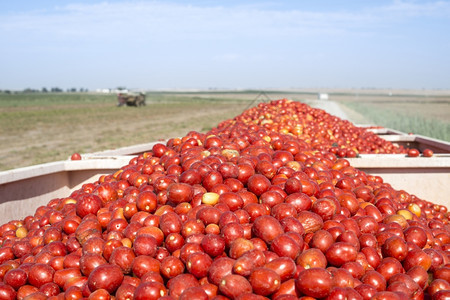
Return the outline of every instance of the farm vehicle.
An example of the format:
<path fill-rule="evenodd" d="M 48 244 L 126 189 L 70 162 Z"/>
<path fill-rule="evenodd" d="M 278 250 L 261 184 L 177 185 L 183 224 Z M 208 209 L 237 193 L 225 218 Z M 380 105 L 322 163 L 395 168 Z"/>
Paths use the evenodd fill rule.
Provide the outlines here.
<path fill-rule="evenodd" d="M 125 105 L 128 106 L 132 106 L 136 107 L 141 106 L 145 106 L 146 104 L 145 100 L 146 98 L 145 94 L 141 92 L 142 93 L 136 94 L 131 94 L 119 93 L 118 96 L 118 101 L 117 106 L 120 107 Z"/>

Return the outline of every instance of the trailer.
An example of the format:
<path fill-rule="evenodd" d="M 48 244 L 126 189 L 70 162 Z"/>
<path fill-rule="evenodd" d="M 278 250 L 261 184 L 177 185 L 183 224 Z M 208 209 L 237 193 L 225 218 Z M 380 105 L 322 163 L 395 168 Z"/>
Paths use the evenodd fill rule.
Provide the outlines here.
<path fill-rule="evenodd" d="M 80 188 L 83 184 L 97 181 L 100 176 L 114 173 L 136 156 L 150 151 L 156 143 L 162 143 L 166 141 L 159 141 L 82 155 L 82 160 L 66 160 L 0 172 L 0 225 L 12 219 L 20 219 L 33 214 L 38 206 L 45 205 L 54 198 L 68 197 L 72 192 Z M 450 160 L 450 143 L 421 136 L 411 135 L 388 129 L 377 129 L 379 134 L 384 138 L 388 136 L 391 141 L 401 144 L 412 145 L 420 149 L 429 148 L 436 150 L 434 157 L 408 157 L 403 154 L 362 154 L 355 158 L 347 158 L 351 165 L 369 174 L 380 176 L 395 189 L 404 190 L 422 199 L 445 206 L 450 209 Z"/>

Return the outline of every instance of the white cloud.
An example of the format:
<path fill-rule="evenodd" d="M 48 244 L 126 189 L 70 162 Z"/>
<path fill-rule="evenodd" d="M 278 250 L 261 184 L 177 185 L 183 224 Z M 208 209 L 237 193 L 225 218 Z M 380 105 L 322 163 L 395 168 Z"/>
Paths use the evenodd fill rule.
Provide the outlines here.
<path fill-rule="evenodd" d="M 395 0 L 392 4 L 382 7 L 381 11 L 392 14 L 396 16 L 408 17 L 429 16 L 450 16 L 450 3 L 447 1 L 424 2 L 416 1 L 409 1 Z"/>
<path fill-rule="evenodd" d="M 100 40 L 115 39 L 143 39 L 163 42 L 185 40 L 227 40 L 235 38 L 270 38 L 287 37 L 296 38 L 304 36 L 319 35 L 351 34 L 356 29 L 369 29 L 377 24 L 401 20 L 410 17 L 450 14 L 450 3 L 442 1 L 424 3 L 400 1 L 394 1 L 391 5 L 367 8 L 357 11 L 326 11 L 320 12 L 304 10 L 275 10 L 264 5 L 259 6 L 197 6 L 166 2 L 123 2 L 87 4 L 74 4 L 58 7 L 52 10 L 32 12 L 15 15 L 4 15 L 0 24 L 0 34 L 17 33 L 58 38 L 63 40 L 75 38 Z"/>

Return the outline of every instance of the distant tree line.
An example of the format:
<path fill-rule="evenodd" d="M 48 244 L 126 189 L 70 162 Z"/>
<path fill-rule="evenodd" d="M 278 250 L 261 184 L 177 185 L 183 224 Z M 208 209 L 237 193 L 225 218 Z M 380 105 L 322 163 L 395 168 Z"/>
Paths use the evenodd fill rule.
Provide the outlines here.
<path fill-rule="evenodd" d="M 10 94 L 13 93 L 60 93 L 65 92 L 70 93 L 82 92 L 86 92 L 90 91 L 86 88 L 78 88 L 80 89 L 74 88 L 69 88 L 65 91 L 62 89 L 58 87 L 54 87 L 50 88 L 43 87 L 43 88 L 39 90 L 40 89 L 25 88 L 25 89 L 21 91 L 1 90 L 0 89 L 0 93 Z"/>

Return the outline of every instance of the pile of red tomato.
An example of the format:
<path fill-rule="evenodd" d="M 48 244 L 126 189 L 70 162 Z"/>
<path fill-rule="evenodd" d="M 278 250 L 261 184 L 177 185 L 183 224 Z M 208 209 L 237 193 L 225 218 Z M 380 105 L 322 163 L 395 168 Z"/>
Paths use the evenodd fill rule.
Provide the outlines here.
<path fill-rule="evenodd" d="M 152 150 L 136 157 L 118 171 L 87 184 L 67 197 L 54 199 L 23 220 L 14 220 L 0 226 L 0 299 L 278 299 L 450 299 L 450 231 L 447 208 L 416 197 L 405 191 L 394 189 L 380 177 L 367 174 L 351 166 L 344 156 L 351 156 L 355 153 L 406 153 L 406 149 L 392 145 L 375 135 L 338 118 L 304 104 L 283 99 L 259 105 L 230 120 L 224 121 L 207 133 L 189 132 L 186 136 L 155 145 Z"/>

